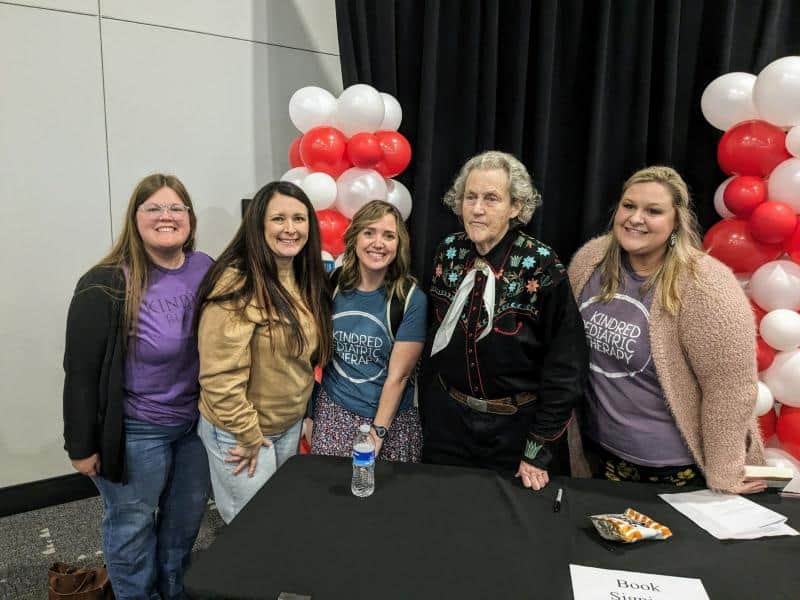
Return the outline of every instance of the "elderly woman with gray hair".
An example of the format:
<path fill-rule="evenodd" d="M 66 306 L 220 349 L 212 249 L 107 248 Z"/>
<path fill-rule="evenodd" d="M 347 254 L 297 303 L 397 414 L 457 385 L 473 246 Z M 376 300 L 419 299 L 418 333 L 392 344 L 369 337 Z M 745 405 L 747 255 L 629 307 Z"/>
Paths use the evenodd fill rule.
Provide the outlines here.
<path fill-rule="evenodd" d="M 519 229 L 529 222 L 541 199 L 524 165 L 512 155 L 492 150 L 469 159 L 443 200 L 463 221 L 465 231 L 447 236 L 436 250 L 430 294 L 433 316 L 431 359 L 426 362 L 426 385 L 422 396 L 423 432 L 423 460 L 434 463 L 488 468 L 520 478 L 524 487 L 539 490 L 546 486 L 558 443 L 564 435 L 575 404 L 581 398 L 589 361 L 582 325 L 565 269 L 552 249 Z"/>

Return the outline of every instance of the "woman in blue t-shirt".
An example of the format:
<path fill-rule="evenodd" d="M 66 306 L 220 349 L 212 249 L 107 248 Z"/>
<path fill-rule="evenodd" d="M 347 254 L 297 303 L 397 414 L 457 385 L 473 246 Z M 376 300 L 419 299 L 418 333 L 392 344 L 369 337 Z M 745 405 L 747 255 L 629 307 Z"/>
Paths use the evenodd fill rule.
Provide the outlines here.
<path fill-rule="evenodd" d="M 367 204 L 356 213 L 345 234 L 345 249 L 342 267 L 335 272 L 333 320 L 334 353 L 315 395 L 311 453 L 350 457 L 354 437 L 360 423 L 370 423 L 377 456 L 390 461 L 419 462 L 421 454 L 422 437 L 419 413 L 414 402 L 415 385 L 414 372 L 425 342 L 427 301 L 409 272 L 410 262 L 409 236 L 399 211 L 390 203 L 375 200 Z"/>

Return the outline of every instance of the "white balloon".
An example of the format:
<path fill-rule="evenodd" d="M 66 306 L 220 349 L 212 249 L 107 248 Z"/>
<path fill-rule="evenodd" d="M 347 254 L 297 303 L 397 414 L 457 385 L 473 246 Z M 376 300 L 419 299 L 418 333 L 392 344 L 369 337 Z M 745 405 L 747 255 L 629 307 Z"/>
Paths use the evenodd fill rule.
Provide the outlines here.
<path fill-rule="evenodd" d="M 786 137 L 785 144 L 787 151 L 791 154 L 796 157 L 800 157 L 800 126 L 796 126 L 789 130 Z"/>
<path fill-rule="evenodd" d="M 761 337 L 773 348 L 779 351 L 786 351 L 791 350 L 800 346 L 800 314 L 792 310 L 784 309 L 777 309 L 769 312 L 763 317 L 760 323 L 759 330 Z"/>
<path fill-rule="evenodd" d="M 783 161 L 770 173 L 767 184 L 769 200 L 784 202 L 793 208 L 796 214 L 800 214 L 800 158 L 792 158 Z"/>
<path fill-rule="evenodd" d="M 705 88 L 701 98 L 701 110 L 707 121 L 716 128 L 725 131 L 732 126 L 743 121 L 759 118 L 758 112 L 753 102 L 753 88 L 757 77 L 751 73 L 731 72 L 716 78 Z"/>
<path fill-rule="evenodd" d="M 399 211 L 404 221 L 408 219 L 411 213 L 412 207 L 412 200 L 410 192 L 401 182 L 391 179 L 386 179 L 387 189 L 387 201 L 395 206 Z"/>
<path fill-rule="evenodd" d="M 766 311 L 770 311 L 781 308 L 788 309 L 795 311 L 800 309 L 800 265 L 788 260 L 778 260 L 768 262 L 760 267 L 752 274 L 749 284 L 752 299 L 762 308 Z"/>
<path fill-rule="evenodd" d="M 336 98 L 329 92 L 321 87 L 309 86 L 297 90 L 292 96 L 289 102 L 289 113 L 291 121 L 301 132 L 305 133 L 312 128 L 325 125 L 332 125 L 335 119 L 337 104 Z"/>
<path fill-rule="evenodd" d="M 378 129 L 381 130 L 389 130 L 396 131 L 399 127 L 402 121 L 402 108 L 396 98 L 389 94 L 381 92 L 380 95 L 384 103 L 384 117 Z"/>
<path fill-rule="evenodd" d="M 379 129 L 385 115 L 384 101 L 379 92 L 371 86 L 364 84 L 355 84 L 344 90 L 337 100 L 337 107 L 336 122 L 338 127 L 348 138 L 359 132 L 373 132 Z"/>
<path fill-rule="evenodd" d="M 760 374 L 761 379 L 769 388 L 776 400 L 783 404 L 800 408 L 800 350 L 792 350 L 790 351 L 777 353 L 770 367 Z"/>
<path fill-rule="evenodd" d="M 353 167 L 344 172 L 337 181 L 337 191 L 336 209 L 344 216 L 351 220 L 360 208 L 372 200 L 386 200 L 387 194 L 387 186 L 383 177 L 376 170 Z"/>
<path fill-rule="evenodd" d="M 337 185 L 335 180 L 328 174 L 321 172 L 315 172 L 306 176 L 303 180 L 300 186 L 309 198 L 315 210 L 324 210 L 330 208 L 336 200 L 337 192 Z"/>
<path fill-rule="evenodd" d="M 758 380 L 758 391 L 756 403 L 754 411 L 755 416 L 759 417 L 766 414 L 771 410 L 774 410 L 774 398 L 769 388 L 762 382 Z"/>
<path fill-rule="evenodd" d="M 764 457 L 767 465 L 777 467 L 788 468 L 792 470 L 795 478 L 800 476 L 800 462 L 787 452 L 780 448 L 773 448 L 769 447 L 764 449 Z"/>
<path fill-rule="evenodd" d="M 727 179 L 720 184 L 714 194 L 714 206 L 717 213 L 722 219 L 736 216 L 727 207 L 724 202 L 724 192 L 729 182 L 735 178 L 735 175 Z"/>
<path fill-rule="evenodd" d="M 289 170 L 281 176 L 281 181 L 287 181 L 295 184 L 296 185 L 301 186 L 302 181 L 312 172 L 308 168 L 304 167 L 296 167 Z"/>
<path fill-rule="evenodd" d="M 787 56 L 770 63 L 759 73 L 753 88 L 753 101 L 762 119 L 784 128 L 800 125 L 800 56 Z"/>

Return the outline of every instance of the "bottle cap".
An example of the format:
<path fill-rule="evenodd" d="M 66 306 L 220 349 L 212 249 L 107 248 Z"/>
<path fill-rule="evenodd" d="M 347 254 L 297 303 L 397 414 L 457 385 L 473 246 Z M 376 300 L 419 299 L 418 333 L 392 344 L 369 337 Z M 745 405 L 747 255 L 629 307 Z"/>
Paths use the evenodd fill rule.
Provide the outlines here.
<path fill-rule="evenodd" d="M 359 430 L 360 432 L 365 434 L 369 434 L 371 428 L 369 424 L 365 423 L 364 423 L 359 426 Z"/>

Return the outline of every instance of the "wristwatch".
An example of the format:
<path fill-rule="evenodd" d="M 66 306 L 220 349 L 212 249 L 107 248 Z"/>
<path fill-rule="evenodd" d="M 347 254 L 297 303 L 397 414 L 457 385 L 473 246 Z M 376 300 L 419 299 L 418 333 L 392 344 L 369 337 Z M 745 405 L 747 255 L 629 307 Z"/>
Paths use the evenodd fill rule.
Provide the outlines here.
<path fill-rule="evenodd" d="M 373 424 L 372 427 L 375 431 L 376 435 L 379 439 L 383 439 L 387 436 L 388 432 L 387 428 L 382 426 Z"/>

